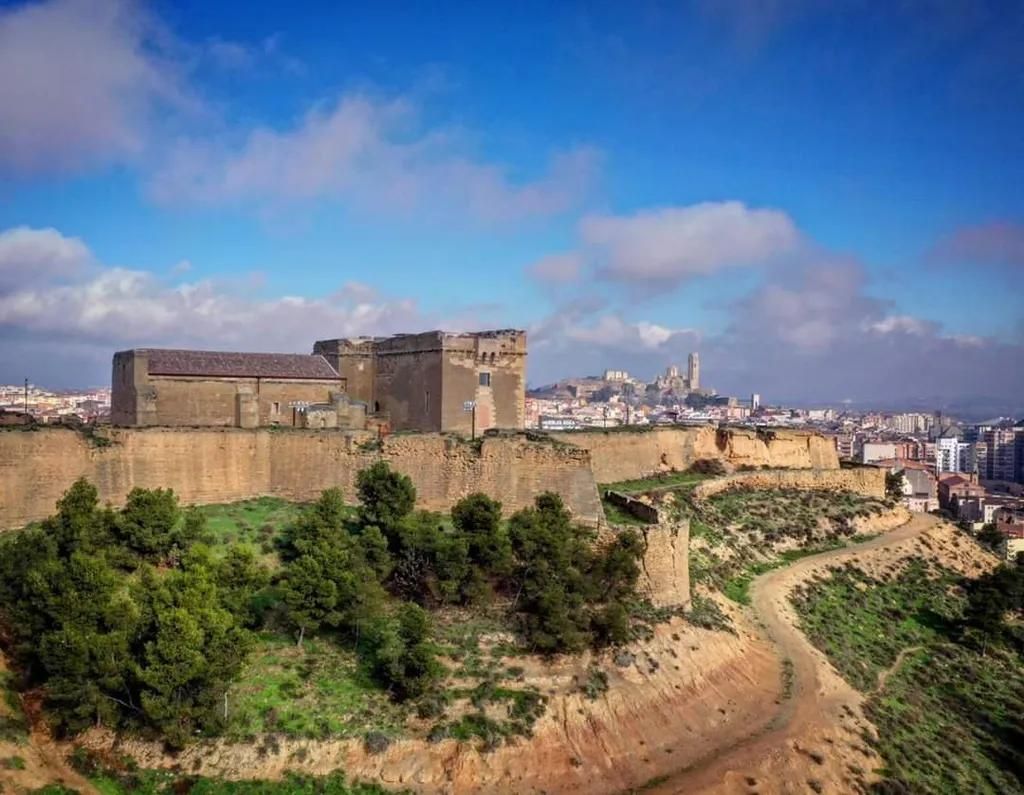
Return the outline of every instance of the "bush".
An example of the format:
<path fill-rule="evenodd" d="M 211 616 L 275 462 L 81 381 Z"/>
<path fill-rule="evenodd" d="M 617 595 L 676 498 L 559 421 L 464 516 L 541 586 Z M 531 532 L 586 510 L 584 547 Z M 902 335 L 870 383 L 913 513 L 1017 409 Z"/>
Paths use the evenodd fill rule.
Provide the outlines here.
<path fill-rule="evenodd" d="M 364 737 L 363 747 L 366 752 L 375 755 L 383 753 L 389 748 L 391 741 L 388 736 L 380 732 L 368 732 Z"/>
<path fill-rule="evenodd" d="M 397 616 L 380 619 L 369 628 L 366 655 L 372 671 L 379 682 L 400 700 L 419 697 L 428 692 L 440 675 L 441 667 L 436 658 L 436 653 L 429 639 L 430 630 L 429 617 L 421 607 L 412 603 L 404 603 L 399 610 Z"/>

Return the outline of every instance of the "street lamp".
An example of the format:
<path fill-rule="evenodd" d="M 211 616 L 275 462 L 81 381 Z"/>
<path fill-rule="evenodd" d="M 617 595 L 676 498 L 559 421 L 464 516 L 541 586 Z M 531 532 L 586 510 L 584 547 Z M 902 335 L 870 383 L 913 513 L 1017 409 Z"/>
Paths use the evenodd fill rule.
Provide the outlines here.
<path fill-rule="evenodd" d="M 463 410 L 466 411 L 471 412 L 471 440 L 475 440 L 475 424 L 476 404 L 476 400 L 468 400 L 463 402 Z"/>

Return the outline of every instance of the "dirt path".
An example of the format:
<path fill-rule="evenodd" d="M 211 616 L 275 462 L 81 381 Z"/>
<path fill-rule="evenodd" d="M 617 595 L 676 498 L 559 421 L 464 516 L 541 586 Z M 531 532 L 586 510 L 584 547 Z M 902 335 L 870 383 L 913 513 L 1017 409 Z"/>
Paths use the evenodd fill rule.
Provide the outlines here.
<path fill-rule="evenodd" d="M 873 692 L 878 693 L 883 690 L 888 680 L 900 667 L 907 656 L 923 649 L 924 647 L 919 645 L 915 645 L 901 650 L 891 665 L 887 668 L 879 673 L 877 683 Z"/>
<path fill-rule="evenodd" d="M 34 728 L 23 742 L 0 741 L 0 760 L 20 759 L 22 764 L 18 767 L 0 763 L 0 794 L 24 792 L 57 783 L 77 790 L 84 795 L 91 795 L 97 792 L 90 782 L 70 767 L 60 747 L 46 733 Z M 12 715 L 13 711 L 5 702 L 4 693 L 0 689 L 0 717 Z M 7 670 L 5 657 L 0 653 L 0 675 Z"/>
<path fill-rule="evenodd" d="M 880 761 L 864 743 L 860 732 L 870 728 L 861 711 L 863 697 L 836 674 L 822 654 L 812 646 L 798 628 L 797 616 L 787 597 L 796 585 L 820 569 L 880 548 L 898 545 L 925 533 L 941 523 L 935 517 L 919 514 L 894 530 L 860 544 L 807 557 L 787 567 L 764 574 L 755 580 L 751 589 L 753 610 L 781 658 L 790 661 L 792 674 L 788 697 L 779 705 L 769 728 L 676 774 L 648 791 L 662 793 L 769 793 L 844 792 L 853 790 L 854 778 L 878 766 Z"/>

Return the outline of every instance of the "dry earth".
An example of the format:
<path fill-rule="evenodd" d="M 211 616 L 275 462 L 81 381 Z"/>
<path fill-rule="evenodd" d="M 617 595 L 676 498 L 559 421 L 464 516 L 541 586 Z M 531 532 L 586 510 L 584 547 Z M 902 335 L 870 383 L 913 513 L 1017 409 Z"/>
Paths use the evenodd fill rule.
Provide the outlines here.
<path fill-rule="evenodd" d="M 35 730 L 25 742 L 19 743 L 0 741 L 0 793 L 7 794 L 27 791 L 53 784 L 59 784 L 76 789 L 83 793 L 95 793 L 94 789 L 89 782 L 67 765 L 63 749 L 41 730 Z M 0 693 L 0 716 L 9 716 L 13 712 Z M 24 769 L 14 769 L 10 760 L 21 759 L 24 765 Z M 7 671 L 4 657 L 0 654 L 0 673 Z"/>
<path fill-rule="evenodd" d="M 871 778 L 871 771 L 882 766 L 882 761 L 864 740 L 864 733 L 875 733 L 862 711 L 864 696 L 844 681 L 821 652 L 814 648 L 798 629 L 798 619 L 788 597 L 799 584 L 840 564 L 851 562 L 877 577 L 896 572 L 900 561 L 918 554 L 972 577 L 993 568 L 997 560 L 961 534 L 955 527 L 929 515 L 915 515 L 909 522 L 880 537 L 851 548 L 816 555 L 756 579 L 752 589 L 753 610 L 780 654 L 792 664 L 790 695 L 783 703 L 770 730 L 728 749 L 724 746 L 708 761 L 675 774 L 649 791 L 661 793 L 721 793 L 726 795 L 818 792 L 837 793 L 856 792 L 857 777 Z"/>

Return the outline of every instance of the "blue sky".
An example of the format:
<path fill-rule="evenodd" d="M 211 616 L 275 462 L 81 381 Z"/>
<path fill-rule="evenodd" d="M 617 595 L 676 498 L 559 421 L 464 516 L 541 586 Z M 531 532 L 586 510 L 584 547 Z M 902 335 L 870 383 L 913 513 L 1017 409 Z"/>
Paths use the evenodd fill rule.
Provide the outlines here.
<path fill-rule="evenodd" d="M 968 400 L 977 395 L 1020 403 L 1024 387 L 1024 135 L 1024 6 L 1001 2 L 773 2 L 437 4 L 229 3 L 52 0 L 40 3 L 0 3 L 0 278 L 0 381 L 35 380 L 59 386 L 106 381 L 111 351 L 139 344 L 307 351 L 315 338 L 439 326 L 518 326 L 531 331 L 531 382 L 616 366 L 647 375 L 699 348 L 708 379 L 725 392 L 760 391 L 782 400 Z"/>

